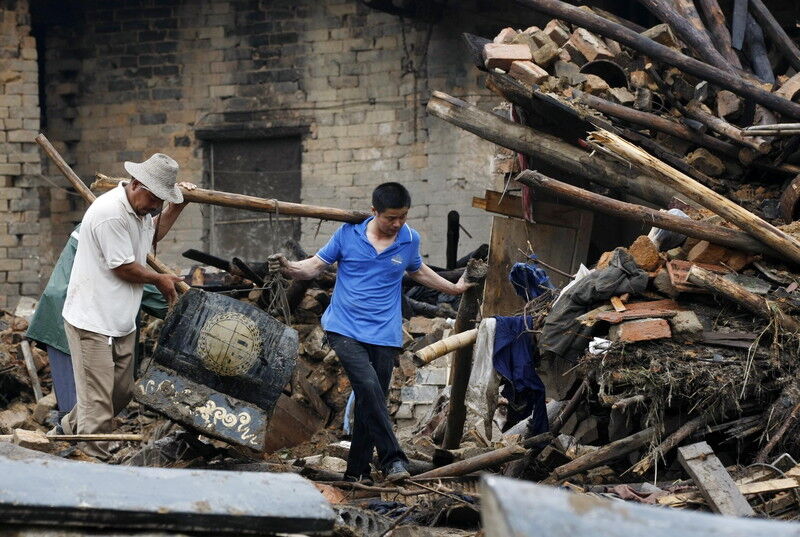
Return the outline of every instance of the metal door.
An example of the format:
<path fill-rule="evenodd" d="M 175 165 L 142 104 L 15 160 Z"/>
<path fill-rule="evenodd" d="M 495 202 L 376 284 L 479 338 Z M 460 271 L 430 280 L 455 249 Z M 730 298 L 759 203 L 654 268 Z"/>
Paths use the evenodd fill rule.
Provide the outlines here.
<path fill-rule="evenodd" d="M 224 140 L 212 142 L 209 155 L 211 189 L 285 201 L 299 202 L 301 185 L 301 140 L 298 136 L 249 140 Z M 298 219 L 278 214 L 265 214 L 245 210 L 212 206 L 210 235 L 211 253 L 227 260 L 235 256 L 250 261 L 263 261 L 289 238 L 300 240 L 300 227 Z"/>

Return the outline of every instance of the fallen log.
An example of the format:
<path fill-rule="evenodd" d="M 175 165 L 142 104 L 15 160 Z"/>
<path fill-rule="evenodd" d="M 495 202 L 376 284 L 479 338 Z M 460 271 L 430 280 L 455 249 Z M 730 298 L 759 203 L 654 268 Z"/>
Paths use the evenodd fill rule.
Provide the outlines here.
<path fill-rule="evenodd" d="M 415 476 L 415 479 L 451 477 L 461 476 L 517 460 L 522 458 L 531 450 L 548 443 L 554 438 L 552 433 L 546 432 L 527 439 L 521 444 L 501 448 L 431 470 Z"/>
<path fill-rule="evenodd" d="M 782 329 L 792 333 L 800 333 L 800 323 L 783 311 L 777 303 L 766 299 L 747 290 L 742 286 L 727 280 L 694 264 L 689 270 L 688 281 L 693 284 L 700 286 L 716 294 L 721 295 L 749 310 L 759 316 L 768 320 L 774 320 Z"/>
<path fill-rule="evenodd" d="M 516 176 L 515 180 L 528 186 L 546 191 L 557 196 L 566 203 L 611 215 L 652 225 L 660 228 L 678 232 L 691 237 L 706 240 L 713 243 L 739 250 L 775 256 L 779 254 L 744 232 L 681 217 L 639 205 L 620 201 L 558 181 L 536 171 L 526 170 Z"/>
<path fill-rule="evenodd" d="M 738 74 L 723 70 L 694 59 L 619 25 L 592 13 L 572 6 L 559 0 L 516 0 L 517 3 L 535 10 L 566 21 L 615 40 L 650 57 L 678 68 L 687 73 L 708 81 L 784 115 L 800 119 L 800 105 L 773 94 L 751 83 Z"/>
<path fill-rule="evenodd" d="M 578 102 L 591 107 L 605 114 L 633 124 L 652 129 L 686 140 L 733 158 L 739 158 L 739 149 L 732 144 L 705 134 L 702 134 L 683 125 L 660 116 L 615 103 L 587 93 L 575 91 Z"/>
<path fill-rule="evenodd" d="M 417 367 L 422 367 L 430 363 L 436 359 L 458 349 L 466 347 L 475 343 L 478 329 L 474 328 L 466 331 L 454 334 L 425 347 L 414 353 L 413 360 Z"/>
<path fill-rule="evenodd" d="M 591 181 L 664 207 L 668 205 L 676 193 L 673 189 L 664 187 L 646 176 L 632 174 L 629 168 L 591 155 L 580 148 L 570 145 L 555 137 L 522 125 L 517 124 L 491 113 L 482 111 L 475 106 L 439 91 L 433 93 L 426 108 L 431 114 L 494 143 L 515 151 L 532 156 L 537 164 L 551 167 L 562 172 L 566 175 Z"/>
<path fill-rule="evenodd" d="M 651 13 L 674 30 L 678 38 L 692 49 L 697 57 L 706 63 L 721 70 L 735 73 L 736 71 L 733 67 L 716 48 L 704 28 L 698 29 L 690 18 L 688 13 L 681 14 L 668 0 L 638 0 L 638 2 L 648 9 Z"/>
<path fill-rule="evenodd" d="M 758 153 L 765 154 L 771 150 L 771 145 L 768 141 L 758 138 L 749 138 L 742 135 L 741 129 L 705 111 L 700 103 L 696 101 L 692 101 L 685 107 L 690 117 L 702 123 L 712 130 L 727 137 L 742 146 L 752 149 Z"/>
<path fill-rule="evenodd" d="M 763 30 L 769 37 L 772 42 L 776 45 L 776 49 L 786 58 L 795 70 L 800 71 L 800 49 L 790 37 L 786 34 L 781 25 L 765 5 L 762 0 L 749 0 L 748 5 L 750 11 Z"/>
<path fill-rule="evenodd" d="M 650 155 L 637 146 L 628 142 L 619 136 L 606 131 L 596 131 L 590 135 L 590 141 L 609 151 L 624 160 L 652 172 L 657 180 L 678 190 L 691 199 L 721 216 L 794 262 L 800 264 L 800 243 L 792 237 L 724 197 Z"/>
<path fill-rule="evenodd" d="M 310 205 L 288 202 L 220 191 L 197 188 L 193 190 L 181 189 L 185 200 L 190 202 L 244 209 L 281 215 L 315 218 L 319 219 L 355 223 L 360 223 L 370 216 L 369 213 L 335 208 Z M 106 191 L 116 187 L 123 178 L 111 178 L 99 173 L 97 173 L 95 182 L 91 185 L 91 190 Z"/>
<path fill-rule="evenodd" d="M 601 447 L 597 450 L 577 458 L 553 470 L 547 481 L 554 482 L 560 481 L 578 473 L 597 467 L 640 448 L 646 444 L 654 437 L 655 431 L 653 426 L 632 435 L 610 443 Z"/>
<path fill-rule="evenodd" d="M 725 16 L 718 4 L 717 0 L 696 0 L 705 16 L 706 22 L 714 44 L 719 51 L 732 65 L 738 69 L 742 69 L 741 61 L 735 52 L 732 47 L 731 36 L 726 24 Z"/>
<path fill-rule="evenodd" d="M 472 367 L 472 347 L 466 346 L 457 350 L 453 359 L 450 382 L 451 386 L 451 391 L 444 437 L 442 447 L 446 449 L 456 449 L 460 445 L 466 416 L 465 396 Z M 480 309 L 480 301 L 482 296 L 487 268 L 486 262 L 476 259 L 471 259 L 467 267 L 466 272 L 467 281 L 477 283 L 462 295 L 453 330 L 457 334 L 474 328 Z"/>

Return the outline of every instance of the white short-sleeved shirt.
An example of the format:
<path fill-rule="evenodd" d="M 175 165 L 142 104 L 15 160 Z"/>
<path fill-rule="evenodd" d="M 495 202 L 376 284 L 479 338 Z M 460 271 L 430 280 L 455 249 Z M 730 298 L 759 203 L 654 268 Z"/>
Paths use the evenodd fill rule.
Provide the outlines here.
<path fill-rule="evenodd" d="M 121 337 L 135 331 L 135 322 L 142 298 L 143 284 L 127 282 L 118 277 L 112 269 L 133 262 L 144 264 L 151 247 L 155 231 L 153 219 L 149 214 L 141 218 L 135 213 L 126 195 L 124 184 L 98 197 L 91 205 L 83 217 L 76 253 L 62 315 L 65 320 L 75 327 L 112 337 Z"/>

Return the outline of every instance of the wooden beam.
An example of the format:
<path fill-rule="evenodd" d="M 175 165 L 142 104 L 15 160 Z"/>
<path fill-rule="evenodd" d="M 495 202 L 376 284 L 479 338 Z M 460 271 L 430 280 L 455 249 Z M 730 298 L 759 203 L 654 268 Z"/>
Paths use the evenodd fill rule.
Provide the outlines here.
<path fill-rule="evenodd" d="M 427 106 L 428 112 L 435 116 L 499 145 L 530 156 L 536 164 L 551 167 L 569 176 L 600 184 L 664 207 L 668 205 L 677 192 L 659 184 L 650 177 L 631 173 L 630 168 L 604 159 L 598 155 L 592 155 L 580 148 L 568 144 L 556 137 L 510 121 L 444 93 L 436 91 L 432 95 Z"/>
<path fill-rule="evenodd" d="M 790 63 L 796 71 L 800 71 L 800 49 L 783 29 L 780 23 L 771 13 L 762 0 L 749 0 L 749 10 L 775 45 L 777 49 Z"/>
<path fill-rule="evenodd" d="M 732 516 L 754 516 L 755 513 L 709 445 L 705 441 L 678 448 L 678 458 L 682 466 L 692 478 L 713 511 L 720 514 Z"/>
<path fill-rule="evenodd" d="M 587 11 L 577 8 L 559 0 L 515 0 L 520 4 L 551 16 L 559 18 L 615 40 L 653 58 L 678 68 L 687 73 L 708 81 L 786 116 L 800 119 L 800 105 L 777 96 L 750 82 L 741 76 L 697 60 L 647 38 L 639 34 Z"/>
<path fill-rule="evenodd" d="M 733 202 L 662 162 L 635 145 L 612 133 L 605 131 L 595 131 L 590 137 L 590 141 L 611 152 L 626 161 L 652 172 L 656 179 L 678 190 L 691 199 L 716 213 L 795 263 L 800 265 L 800 242 Z"/>
<path fill-rule="evenodd" d="M 723 56 L 733 65 L 738 69 L 742 69 L 741 61 L 732 47 L 731 36 L 727 28 L 725 15 L 721 9 L 717 0 L 696 0 L 705 17 L 708 27 L 709 32 L 713 39 L 714 44 Z"/>
<path fill-rule="evenodd" d="M 548 480 L 553 481 L 559 481 L 581 472 L 594 468 L 627 454 L 642 447 L 653 439 L 655 432 L 655 428 L 651 427 L 644 430 L 601 447 L 597 450 L 577 458 L 570 462 L 556 468 L 552 473 Z"/>

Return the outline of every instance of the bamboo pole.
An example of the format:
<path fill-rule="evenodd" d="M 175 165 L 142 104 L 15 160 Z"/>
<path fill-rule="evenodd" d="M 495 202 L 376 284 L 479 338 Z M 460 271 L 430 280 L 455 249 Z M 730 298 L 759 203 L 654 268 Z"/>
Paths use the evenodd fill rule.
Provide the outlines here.
<path fill-rule="evenodd" d="M 620 25 L 614 23 L 585 10 L 577 8 L 559 0 L 516 0 L 517 3 L 537 11 L 566 21 L 615 40 L 652 58 L 678 68 L 687 73 L 708 81 L 784 115 L 800 119 L 800 105 L 767 91 L 745 79 L 744 77 L 697 60 L 647 38 Z"/>
<path fill-rule="evenodd" d="M 306 217 L 353 223 L 360 223 L 370 216 L 369 213 L 335 208 L 302 204 L 220 191 L 199 188 L 192 190 L 181 189 L 185 199 L 192 202 L 225 207 L 237 208 L 282 215 Z M 116 187 L 122 178 L 111 178 L 99 173 L 97 173 L 95 182 L 90 186 L 94 190 L 106 191 Z"/>
<path fill-rule="evenodd" d="M 443 339 L 425 347 L 414 353 L 413 360 L 418 367 L 422 367 L 430 363 L 436 359 L 456 350 L 466 347 L 476 342 L 478 328 L 469 330 L 451 335 Z"/>
<path fill-rule="evenodd" d="M 628 142 L 619 136 L 607 131 L 594 131 L 589 138 L 591 142 L 609 151 L 625 161 L 645 169 L 652 173 L 657 180 L 679 191 L 691 199 L 726 219 L 795 263 L 800 264 L 800 243 L 789 235 L 712 190 L 700 184 L 686 175 L 660 161 L 637 146 Z"/>
<path fill-rule="evenodd" d="M 45 152 L 53 161 L 62 173 L 83 198 L 87 203 L 91 204 L 96 198 L 89 188 L 82 181 L 61 156 L 44 135 L 41 132 L 35 139 Z M 152 254 L 148 254 L 147 257 L 148 264 L 157 272 L 177 276 L 171 269 Z M 175 283 L 178 292 L 183 293 L 190 289 L 189 285 L 182 281 Z"/>
<path fill-rule="evenodd" d="M 568 204 L 669 230 L 724 246 L 749 252 L 775 256 L 779 254 L 751 236 L 741 231 L 684 218 L 636 204 L 619 201 L 548 177 L 536 171 L 526 170 L 516 176 L 515 180 L 530 187 L 546 191 Z"/>

